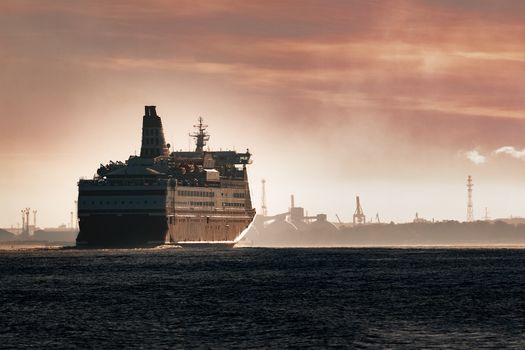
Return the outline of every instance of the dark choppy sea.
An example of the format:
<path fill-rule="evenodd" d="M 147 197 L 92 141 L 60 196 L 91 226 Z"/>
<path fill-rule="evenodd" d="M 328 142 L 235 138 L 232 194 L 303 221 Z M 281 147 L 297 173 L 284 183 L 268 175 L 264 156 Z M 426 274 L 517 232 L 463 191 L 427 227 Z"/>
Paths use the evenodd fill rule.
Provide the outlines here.
<path fill-rule="evenodd" d="M 158 249 L 154 250 L 81 250 L 0 252 L 0 348 L 286 348 L 435 348 L 525 348 L 525 250 L 489 249 L 251 249 L 205 250 Z"/>

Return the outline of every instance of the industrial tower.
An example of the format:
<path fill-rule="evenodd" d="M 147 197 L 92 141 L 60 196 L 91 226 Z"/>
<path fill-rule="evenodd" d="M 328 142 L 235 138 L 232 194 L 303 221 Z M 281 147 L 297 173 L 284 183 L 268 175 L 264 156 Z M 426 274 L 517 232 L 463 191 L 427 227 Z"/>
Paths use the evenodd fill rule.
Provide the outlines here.
<path fill-rule="evenodd" d="M 22 226 L 21 233 L 23 234 L 25 232 L 26 228 L 26 220 L 25 209 L 23 209 L 21 210 L 22 220 Z"/>
<path fill-rule="evenodd" d="M 353 216 L 353 224 L 365 224 L 366 222 L 366 218 L 362 209 L 360 202 L 359 196 L 356 196 L 356 208 L 355 212 Z"/>
<path fill-rule="evenodd" d="M 30 224 L 29 218 L 31 210 L 29 209 L 31 208 L 26 208 L 22 210 L 21 209 L 22 219 L 22 230 L 21 234 L 26 237 L 29 236 Z"/>
<path fill-rule="evenodd" d="M 486 221 L 490 221 L 490 217 L 488 211 L 488 209 L 489 208 L 485 207 L 485 213 L 484 220 Z"/>
<path fill-rule="evenodd" d="M 467 182 L 467 222 L 472 222 L 474 221 L 473 208 L 472 191 L 473 185 L 472 180 L 472 176 L 468 175 Z"/>
<path fill-rule="evenodd" d="M 266 196 L 265 186 L 266 180 L 264 179 L 262 179 L 262 195 L 261 208 L 261 212 L 262 216 L 266 217 L 267 215 Z"/>

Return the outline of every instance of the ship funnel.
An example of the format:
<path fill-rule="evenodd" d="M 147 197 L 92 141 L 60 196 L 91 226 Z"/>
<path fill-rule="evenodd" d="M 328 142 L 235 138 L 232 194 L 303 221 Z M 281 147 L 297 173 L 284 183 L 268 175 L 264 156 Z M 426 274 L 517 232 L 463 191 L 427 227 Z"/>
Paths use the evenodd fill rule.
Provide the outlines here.
<path fill-rule="evenodd" d="M 156 116 L 157 116 L 156 111 L 156 106 L 145 106 L 145 116 L 151 117 Z"/>
<path fill-rule="evenodd" d="M 169 154 L 169 149 L 167 148 L 164 136 L 162 124 L 160 117 L 156 114 L 156 106 L 145 106 L 145 113 L 143 117 L 142 134 L 142 143 L 140 156 L 144 158 L 153 158 L 161 155 L 166 156 Z"/>

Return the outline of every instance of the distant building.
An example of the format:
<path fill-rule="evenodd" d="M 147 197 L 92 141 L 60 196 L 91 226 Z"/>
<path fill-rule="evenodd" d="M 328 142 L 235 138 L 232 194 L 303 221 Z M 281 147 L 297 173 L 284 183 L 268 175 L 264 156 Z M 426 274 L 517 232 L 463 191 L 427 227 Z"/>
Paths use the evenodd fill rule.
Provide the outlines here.
<path fill-rule="evenodd" d="M 413 223 L 428 223 L 429 221 L 429 220 L 422 218 L 420 218 L 418 213 L 416 211 L 415 217 L 413 221 Z"/>

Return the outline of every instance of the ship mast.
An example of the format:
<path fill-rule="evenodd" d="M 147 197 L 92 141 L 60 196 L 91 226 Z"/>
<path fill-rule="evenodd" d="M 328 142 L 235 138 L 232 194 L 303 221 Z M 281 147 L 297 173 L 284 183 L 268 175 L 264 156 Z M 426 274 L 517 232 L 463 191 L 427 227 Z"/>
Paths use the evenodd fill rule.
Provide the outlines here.
<path fill-rule="evenodd" d="M 203 118 L 199 117 L 198 121 L 200 122 L 196 125 L 193 126 L 199 131 L 188 135 L 196 139 L 196 147 L 195 151 L 201 153 L 203 152 L 204 147 L 209 139 L 210 137 L 208 133 L 206 131 L 206 127 L 207 129 L 208 125 L 203 124 Z"/>

